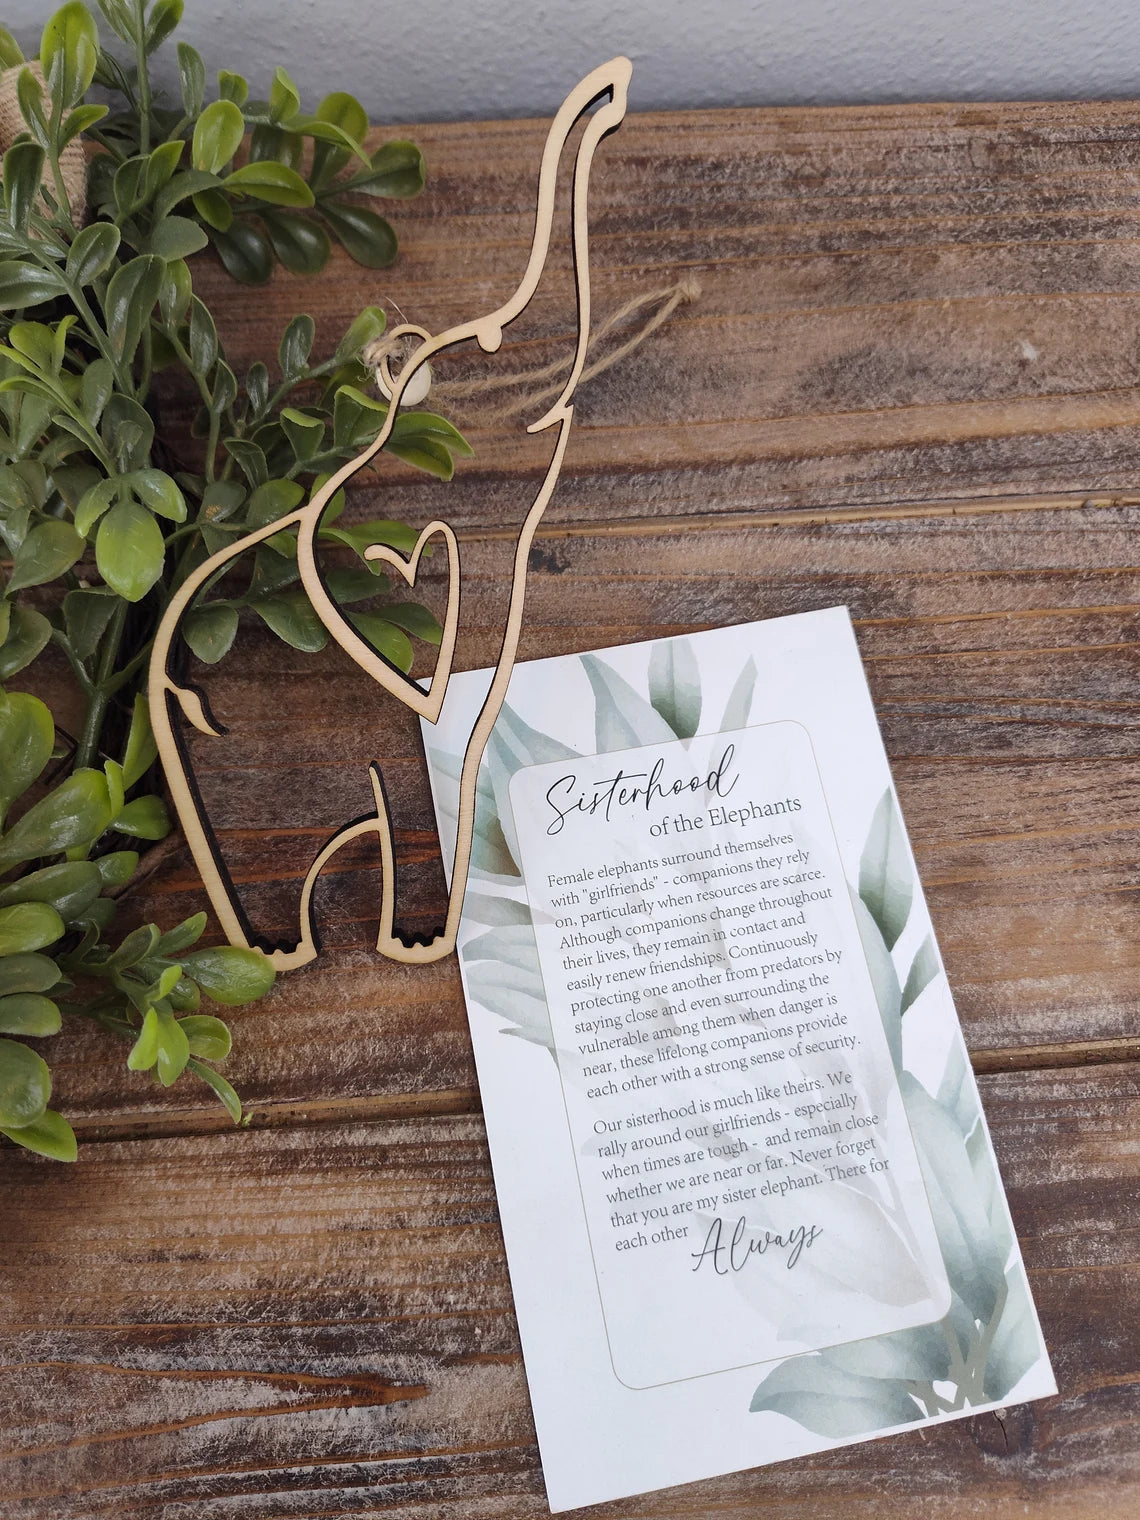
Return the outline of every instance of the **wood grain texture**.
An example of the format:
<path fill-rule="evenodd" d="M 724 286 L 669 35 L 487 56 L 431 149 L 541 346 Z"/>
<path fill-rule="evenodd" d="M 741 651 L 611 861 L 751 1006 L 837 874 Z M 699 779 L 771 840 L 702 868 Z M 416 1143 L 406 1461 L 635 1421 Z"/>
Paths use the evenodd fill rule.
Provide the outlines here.
<path fill-rule="evenodd" d="M 1133 103 L 731 111 L 632 116 L 603 148 L 592 190 L 591 260 L 599 318 L 635 295 L 695 276 L 702 297 L 676 314 L 648 351 L 579 393 L 578 428 L 550 520 L 612 521 L 627 514 L 674 516 L 726 510 L 1133 488 L 1140 429 L 1140 359 L 1132 339 L 1140 296 L 1140 126 Z M 220 273 L 205 281 L 205 298 L 227 310 L 226 339 L 241 364 L 264 353 L 301 301 L 318 317 L 319 345 L 328 350 L 362 304 L 396 302 L 406 317 L 437 331 L 501 300 L 522 266 L 533 219 L 534 167 L 545 122 L 415 127 L 430 166 L 427 194 L 395 208 L 403 253 L 391 272 L 367 272 L 342 259 L 317 291 L 281 275 L 258 300 L 232 301 Z M 484 527 L 500 515 L 499 494 L 533 464 L 532 448 L 501 429 L 481 427 L 476 407 L 455 408 L 479 448 L 459 487 L 433 485 L 397 464 L 382 469 L 374 494 L 391 514 Z M 499 354 L 440 369 L 480 377 L 569 356 L 575 329 L 568 268 L 563 264 L 539 288 L 528 324 Z"/>
<path fill-rule="evenodd" d="M 981 1054 L 1138 1036 L 1140 940 L 1137 936 L 1140 574 L 1134 563 L 1140 506 L 1023 508 L 1016 511 L 886 516 L 868 510 L 845 522 L 716 523 L 679 536 L 667 525 L 620 533 L 548 532 L 532 555 L 523 657 L 564 653 L 840 603 L 849 604 L 968 1042 Z M 195 764 L 243 897 L 263 926 L 287 928 L 308 863 L 329 831 L 370 807 L 367 762 L 379 758 L 402 832 L 400 894 L 406 921 L 430 930 L 442 898 L 432 817 L 416 726 L 337 651 L 303 657 L 251 626 L 227 663 L 199 673 L 229 737 L 195 741 Z M 264 1005 L 235 1012 L 234 1080 L 254 1106 L 355 1101 L 474 1087 L 474 1077 L 456 967 L 402 971 L 373 954 L 379 887 L 376 847 L 365 845 L 331 863 L 316 900 L 328 956 L 309 970 L 284 978 Z M 213 1096 L 186 1084 L 166 1095 L 147 1077 L 109 1071 L 97 1044 L 60 1039 L 55 1079 L 71 1113 L 103 1123 L 213 1107 Z M 477 537 L 465 542 L 459 664 L 477 667 L 493 658 L 504 591 L 507 542 Z M 186 857 L 176 857 L 147 882 L 133 909 L 167 923 L 198 908 L 202 893 Z M 283 743 L 281 693 L 287 689 L 293 720 Z"/>
<path fill-rule="evenodd" d="M 16 1157 L 0 1184 L 7 1223 L 0 1318 L 5 1434 L 0 1455 L 0 1510 L 6 1519 L 271 1520 L 317 1516 L 525 1520 L 546 1513 L 481 1125 L 477 1119 L 434 1119 L 88 1146 L 72 1171 Z M 1131 1520 L 1140 1502 L 1140 1299 L 1135 1256 L 1140 1235 L 1140 1066 L 985 1077 L 982 1091 L 1061 1392 L 1056 1400 L 580 1513 L 585 1517 L 832 1516 L 837 1512 L 909 1520 L 919 1511 L 949 1520 L 1020 1516 Z"/>
<path fill-rule="evenodd" d="M 729 111 L 634 117 L 602 148 L 592 194 L 597 312 L 693 275 L 702 289 L 638 355 L 580 392 L 576 434 L 532 563 L 522 658 L 569 652 L 845 602 L 851 607 L 938 933 L 976 1064 L 1062 1391 L 1057 1400 L 587 1512 L 614 1517 L 851 1520 L 1131 1520 L 1140 1508 L 1137 1122 L 1140 1118 L 1137 921 L 1140 436 L 1140 110 L 1122 103 Z M 375 863 L 364 849 L 336 864 L 317 899 L 330 953 L 255 1008 L 235 1011 L 231 1074 L 253 1107 L 255 1128 L 234 1133 L 208 1094 L 131 1077 L 104 1037 L 79 1033 L 52 1051 L 58 1101 L 91 1139 L 73 1171 L 3 1151 L 0 1339 L 6 1362 L 0 1507 L 4 1520 L 316 1520 L 325 1517 L 530 1520 L 545 1513 L 457 974 L 450 964 L 410 972 L 374 959 Z M 323 834 L 368 805 L 364 765 L 380 757 L 398 810 L 405 918 L 430 927 L 441 890 L 418 739 L 335 654 L 303 658 L 252 627 L 208 683 L 233 739 L 196 757 L 244 893 L 264 920 L 282 917 Z M 288 317 L 312 309 L 326 354 L 362 305 L 379 302 L 436 331 L 496 305 L 516 280 L 531 230 L 534 163 L 545 122 L 415 128 L 429 158 L 429 192 L 394 209 L 403 255 L 381 275 L 339 257 L 316 285 L 281 275 L 253 300 L 206 264 L 195 275 L 239 368 L 271 354 Z M 483 403 L 448 407 L 479 451 L 446 486 L 391 460 L 351 498 L 349 517 L 447 518 L 461 529 L 465 592 L 457 669 L 489 663 L 503 615 L 509 539 L 546 463 L 541 441 L 518 442 Z M 541 365 L 567 353 L 574 322 L 565 260 L 538 291 L 529 325 L 499 356 L 440 364 L 439 384 Z M 187 860 L 172 856 L 123 911 L 169 922 L 201 905 Z M 187 408 L 169 396 L 162 434 L 177 447 Z"/>

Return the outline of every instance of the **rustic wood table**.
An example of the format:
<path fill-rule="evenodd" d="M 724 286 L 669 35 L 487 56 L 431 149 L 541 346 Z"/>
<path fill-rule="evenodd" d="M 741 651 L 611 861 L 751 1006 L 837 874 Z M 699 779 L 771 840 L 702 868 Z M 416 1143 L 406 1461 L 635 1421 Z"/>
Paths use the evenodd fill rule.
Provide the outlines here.
<path fill-rule="evenodd" d="M 841 603 L 851 607 L 1062 1391 L 1056 1399 L 580 1513 L 629 1517 L 1026 1517 L 1121 1520 L 1140 1514 L 1140 864 L 1140 555 L 1140 105 L 1117 103 L 714 112 L 632 117 L 600 152 L 592 190 L 597 311 L 694 275 L 702 290 L 630 359 L 583 389 L 564 478 L 533 553 L 522 657 L 568 652 Z M 521 1520 L 546 1513 L 456 966 L 408 971 L 374 957 L 375 865 L 367 851 L 332 868 L 318 903 L 328 954 L 233 1020 L 236 1048 L 227 1069 L 251 1107 L 250 1127 L 235 1131 L 203 1087 L 160 1092 L 96 1037 L 55 1054 L 57 1098 L 82 1135 L 75 1168 L 2 1152 L 4 1423 L 0 1510 L 5 1520 L 289 1520 L 375 1516 Z M 381 753 L 402 823 L 406 902 L 428 920 L 437 883 L 432 817 L 411 724 L 395 719 L 336 650 L 303 657 L 253 630 L 210 687 L 218 713 L 242 716 L 244 739 L 204 779 L 241 885 L 263 919 L 283 919 L 317 838 L 368 806 L 364 762 Z M 360 305 L 377 301 L 434 330 L 488 308 L 512 288 L 525 252 L 542 123 L 415 128 L 431 167 L 428 193 L 396 210 L 403 256 L 384 276 L 338 261 L 316 287 L 279 275 L 267 293 L 233 289 L 207 264 L 200 273 L 238 365 L 272 353 L 287 315 L 313 309 L 326 353 Z M 478 453 L 447 486 L 391 461 L 350 500 L 351 516 L 447 517 L 461 529 L 466 605 L 459 666 L 492 658 L 514 524 L 543 461 L 536 442 L 475 414 L 468 427 Z M 564 264 L 542 289 L 510 362 L 543 363 L 565 353 L 574 318 Z M 132 910 L 171 922 L 200 906 L 201 890 L 184 854 L 154 873 Z"/>

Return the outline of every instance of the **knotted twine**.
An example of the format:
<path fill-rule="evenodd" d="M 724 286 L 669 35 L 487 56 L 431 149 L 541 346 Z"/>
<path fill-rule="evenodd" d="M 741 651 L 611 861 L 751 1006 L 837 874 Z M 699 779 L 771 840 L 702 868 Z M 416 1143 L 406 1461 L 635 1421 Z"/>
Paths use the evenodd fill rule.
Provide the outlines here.
<path fill-rule="evenodd" d="M 618 308 L 591 332 L 585 365 L 579 383 L 584 383 L 617 365 L 635 351 L 683 305 L 695 302 L 701 294 L 700 282 L 690 274 L 673 285 L 637 295 Z M 573 355 L 565 355 L 544 366 L 508 373 L 497 373 L 478 380 L 431 382 L 432 398 L 443 404 L 491 395 L 497 392 L 522 391 L 518 397 L 507 396 L 490 410 L 486 420 L 499 424 L 556 399 L 562 392 L 565 375 L 573 361 Z M 406 362 L 419 340 L 385 336 L 371 342 L 361 354 L 364 362 L 375 370 L 378 387 L 388 393 L 379 369 L 383 360 L 399 357 Z M 647 313 L 629 335 L 611 347 L 606 346 L 620 328 L 639 313 Z M 417 405 L 428 392 L 422 386 L 406 402 Z"/>

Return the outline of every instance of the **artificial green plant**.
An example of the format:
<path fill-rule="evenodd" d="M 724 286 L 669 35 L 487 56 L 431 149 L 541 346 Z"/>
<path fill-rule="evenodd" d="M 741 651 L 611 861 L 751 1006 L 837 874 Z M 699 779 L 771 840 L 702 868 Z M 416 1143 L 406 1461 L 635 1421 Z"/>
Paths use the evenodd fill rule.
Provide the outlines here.
<path fill-rule="evenodd" d="M 155 752 L 142 693 L 151 636 L 172 594 L 209 553 L 284 514 L 377 435 L 386 413 L 359 355 L 385 328 L 382 309 L 362 311 L 324 359 L 314 360 L 314 321 L 298 314 L 284 330 L 275 361 L 236 375 L 188 260 L 211 247 L 235 280 L 264 283 L 278 261 L 293 273 L 316 274 L 335 240 L 366 267 L 385 267 L 397 253 L 391 225 L 360 198 L 409 197 L 424 185 L 423 157 L 408 141 L 366 147 L 367 117 L 357 100 L 338 91 L 307 114 L 289 74 L 277 68 L 268 100 L 252 100 L 240 74 L 220 72 L 217 98 L 207 105 L 205 65 L 192 47 L 177 44 L 179 96 L 169 100 L 155 83 L 151 58 L 180 23 L 183 0 L 98 0 L 114 42 L 104 47 L 90 9 L 74 0 L 47 21 L 35 70 L 0 28 L 0 65 L 12 71 L 25 129 L 4 154 L 0 211 L 0 536 L 6 561 L 0 577 L 0 1131 L 25 1148 L 63 1160 L 75 1157 L 75 1134 L 50 1104 L 50 1068 L 27 1040 L 58 1033 L 68 1017 L 90 1019 L 125 1041 L 127 1066 L 170 1084 L 187 1071 L 209 1084 L 237 1121 L 241 1102 L 215 1065 L 231 1048 L 228 1027 L 199 1003 L 239 1004 L 267 992 L 274 973 L 264 956 L 228 946 L 194 949 L 207 923 L 203 913 L 164 931 L 150 923 L 114 937 L 117 902 L 140 865 L 136 846 L 161 840 L 171 828 L 153 771 Z M 245 583 L 226 581 L 184 620 L 186 640 L 204 662 L 227 655 L 244 612 L 298 650 L 316 651 L 327 637 L 298 582 L 295 533 L 280 532 L 258 550 Z M 439 624 L 421 607 L 388 599 L 388 582 L 362 558 L 369 542 L 411 547 L 415 535 L 399 523 L 340 524 L 334 500 L 321 536 L 356 559 L 332 573 L 331 589 L 375 646 L 403 670 L 411 669 L 414 637 L 439 642 Z M 424 411 L 401 414 L 387 447 L 414 465 L 447 479 L 466 443 L 447 421 Z M 63 155 L 80 138 L 90 152 L 86 207 L 70 204 Z M 79 696 L 74 734 L 28 684 L 58 696 L 60 656 Z M 163 424 L 162 401 L 191 391 L 198 410 L 188 443 Z"/>

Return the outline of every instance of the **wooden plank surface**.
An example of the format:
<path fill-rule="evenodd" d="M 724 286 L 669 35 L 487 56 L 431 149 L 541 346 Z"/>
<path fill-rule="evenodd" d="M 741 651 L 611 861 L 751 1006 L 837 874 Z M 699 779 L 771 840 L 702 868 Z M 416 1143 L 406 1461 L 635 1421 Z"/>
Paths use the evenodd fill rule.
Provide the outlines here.
<path fill-rule="evenodd" d="M 632 118 L 602 149 L 594 179 L 592 257 L 601 317 L 634 295 L 696 278 L 701 290 L 636 356 L 583 389 L 564 479 L 533 553 L 523 656 L 564 653 L 843 602 L 851 607 L 934 918 L 985 1097 L 1062 1392 L 1056 1400 L 597 1510 L 597 1515 L 867 1518 L 1131 1520 L 1140 1506 L 1136 1129 L 1140 1111 L 1136 802 L 1140 470 L 1140 107 L 1122 103 L 708 112 Z M 520 1520 L 545 1513 L 457 974 L 449 965 L 410 974 L 372 955 L 376 866 L 365 848 L 330 872 L 319 899 L 329 956 L 235 1018 L 231 1074 L 252 1106 L 253 1126 L 235 1133 L 206 1094 L 130 1076 L 103 1037 L 71 1036 L 52 1053 L 58 1099 L 89 1139 L 73 1171 L 3 1152 L 0 1347 L 7 1370 L 0 1508 L 5 1520 L 269 1520 L 324 1516 Z M 439 890 L 434 835 L 416 736 L 335 653 L 303 658 L 253 629 L 207 681 L 233 738 L 200 745 L 204 784 L 244 893 L 266 926 L 284 927 L 315 842 L 366 803 L 364 764 L 379 757 L 397 806 L 407 919 L 428 925 Z M 378 301 L 435 330 L 501 300 L 522 267 L 542 123 L 416 127 L 432 176 L 424 198 L 394 208 L 404 251 L 393 271 L 369 274 L 341 257 L 317 286 L 282 275 L 252 298 L 205 264 L 196 275 L 239 365 L 271 354 L 287 317 L 309 308 L 327 352 L 361 305 Z M 495 420 L 495 396 L 447 406 L 479 451 L 446 486 L 391 461 L 353 492 L 349 516 L 446 517 L 462 528 L 465 597 L 458 668 L 485 664 L 495 653 L 512 529 L 545 464 L 544 445 Z M 564 258 L 541 288 L 526 328 L 498 355 L 439 367 L 441 407 L 449 381 L 515 373 L 566 354 L 573 316 Z M 188 859 L 172 854 L 125 909 L 171 921 L 202 902 Z M 186 409 L 170 396 L 162 425 L 177 440 Z"/>
<path fill-rule="evenodd" d="M 481 1123 L 445 1118 L 399 1123 L 311 1125 L 266 1133 L 93 1144 L 71 1172 L 18 1157 L 0 1184 L 8 1224 L 0 1327 L 5 1355 L 0 1493 L 5 1520 L 99 1520 L 138 1515 L 229 1520 L 389 1515 L 457 1520 L 535 1520 L 546 1512 Z M 1054 1516 L 1131 1520 L 1140 1505 L 1140 1150 L 1140 1067 L 987 1076 L 982 1093 L 1062 1394 L 1051 1401 L 579 1513 L 586 1517 L 832 1517 L 838 1512 L 900 1520 L 917 1515 Z"/>

